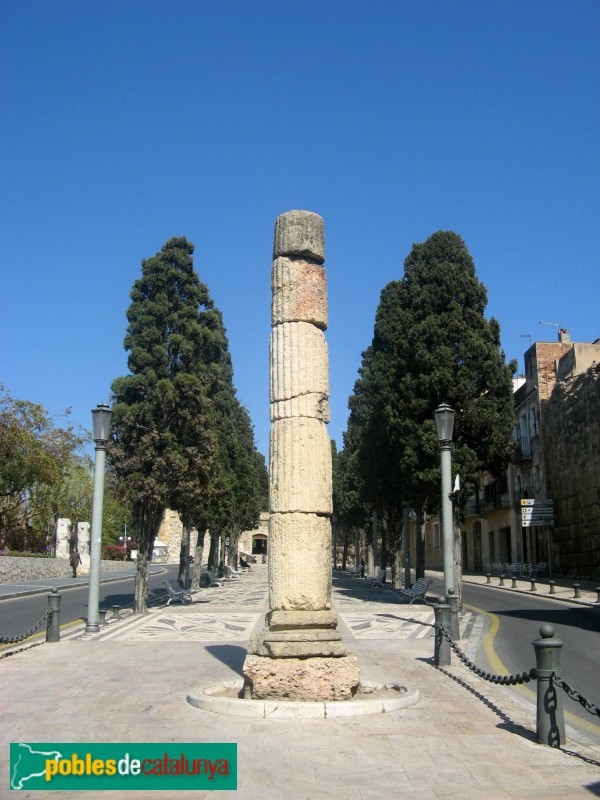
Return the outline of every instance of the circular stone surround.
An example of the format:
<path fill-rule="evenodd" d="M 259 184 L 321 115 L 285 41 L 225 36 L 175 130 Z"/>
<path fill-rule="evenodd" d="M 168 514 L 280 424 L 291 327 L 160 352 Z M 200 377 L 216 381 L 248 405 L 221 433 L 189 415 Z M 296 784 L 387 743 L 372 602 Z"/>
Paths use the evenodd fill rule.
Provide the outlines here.
<path fill-rule="evenodd" d="M 235 680 L 208 687 L 200 687 L 187 695 L 186 700 L 193 706 L 202 710 L 225 715 L 266 718 L 271 719 L 297 719 L 344 718 L 391 712 L 414 705 L 418 702 L 420 696 L 417 689 L 408 689 L 397 684 L 361 682 L 356 696 L 350 700 L 338 701 L 304 701 L 244 699 L 235 695 L 243 689 L 243 680 Z"/>

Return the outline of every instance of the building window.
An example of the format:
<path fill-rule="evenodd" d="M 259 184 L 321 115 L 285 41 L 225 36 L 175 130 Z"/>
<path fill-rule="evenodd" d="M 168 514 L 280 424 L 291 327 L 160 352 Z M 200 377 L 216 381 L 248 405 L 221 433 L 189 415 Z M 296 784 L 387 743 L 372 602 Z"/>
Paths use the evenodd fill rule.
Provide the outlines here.
<path fill-rule="evenodd" d="M 433 523 L 433 547 L 436 551 L 440 549 L 440 528 L 439 523 L 435 522 L 437 523 Z"/>

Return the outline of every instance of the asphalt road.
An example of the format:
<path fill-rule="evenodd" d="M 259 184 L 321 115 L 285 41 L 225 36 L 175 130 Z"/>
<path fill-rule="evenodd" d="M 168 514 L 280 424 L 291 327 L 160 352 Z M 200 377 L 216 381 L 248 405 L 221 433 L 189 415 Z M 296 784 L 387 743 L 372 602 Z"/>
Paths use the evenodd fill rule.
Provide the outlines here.
<path fill-rule="evenodd" d="M 500 674 L 524 672 L 535 666 L 535 655 L 532 640 L 539 638 L 539 628 L 542 623 L 552 623 L 556 637 L 564 642 L 561 652 L 561 678 L 595 705 L 600 705 L 600 609 L 547 599 L 541 596 L 505 591 L 485 586 L 464 583 L 464 604 L 474 609 L 483 610 L 488 614 L 489 630 L 480 647 L 476 663 L 485 670 Z M 600 744 L 600 718 L 587 712 L 580 704 L 572 700 L 563 691 L 563 699 L 566 723 L 572 725 Z M 517 689 L 520 696 L 535 703 L 535 682 Z"/>
<path fill-rule="evenodd" d="M 46 593 L 0 600 L 0 636 L 7 638 L 14 635 L 21 635 L 31 628 L 45 612 L 48 606 Z M 89 589 L 87 583 L 61 591 L 61 629 L 65 630 L 75 624 L 86 620 Z M 124 608 L 133 606 L 134 598 L 134 576 L 100 584 L 100 607 L 109 607 L 119 605 Z M 165 598 L 165 590 L 161 580 L 168 578 L 177 578 L 178 566 L 165 565 L 162 571 L 149 577 L 149 604 L 161 597 Z M 40 629 L 45 636 L 45 624 Z"/>

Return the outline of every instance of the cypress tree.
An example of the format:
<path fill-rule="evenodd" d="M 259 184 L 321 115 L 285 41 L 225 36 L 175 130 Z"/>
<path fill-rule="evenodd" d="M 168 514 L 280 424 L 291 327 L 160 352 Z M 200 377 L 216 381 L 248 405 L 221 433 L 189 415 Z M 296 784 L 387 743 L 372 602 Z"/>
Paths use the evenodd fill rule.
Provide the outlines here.
<path fill-rule="evenodd" d="M 124 345 L 129 354 L 128 363 L 130 374 L 113 381 L 113 429 L 110 462 L 132 512 L 137 530 L 138 553 L 135 598 L 135 612 L 145 611 L 147 606 L 147 577 L 155 540 L 166 508 L 170 506 L 182 511 L 185 519 L 192 501 L 209 481 L 216 447 L 215 435 L 211 427 L 211 405 L 208 391 L 210 382 L 204 369 L 215 340 L 205 316 L 213 310 L 207 287 L 199 279 L 193 268 L 193 245 L 184 238 L 173 238 L 151 259 L 142 261 L 142 276 L 134 284 L 127 316 L 128 324 Z"/>
<path fill-rule="evenodd" d="M 439 451 L 433 414 L 439 403 L 448 402 L 456 411 L 453 448 L 453 467 L 461 475 L 460 505 L 480 483 L 484 469 L 499 475 L 506 467 L 512 453 L 511 432 L 514 422 L 511 376 L 515 365 L 507 365 L 500 344 L 500 332 L 497 320 L 484 318 L 488 292 L 476 277 L 475 265 L 462 238 L 453 232 L 439 231 L 422 243 L 414 245 L 405 262 L 404 277 L 384 287 L 376 315 L 372 345 L 363 354 L 360 375 L 349 403 L 348 439 L 356 455 L 363 495 L 373 507 L 382 509 L 397 527 L 401 518 L 401 507 L 406 501 L 416 510 L 418 521 L 426 511 L 432 513 L 439 507 Z M 423 550 L 417 562 L 417 576 L 423 573 Z"/>

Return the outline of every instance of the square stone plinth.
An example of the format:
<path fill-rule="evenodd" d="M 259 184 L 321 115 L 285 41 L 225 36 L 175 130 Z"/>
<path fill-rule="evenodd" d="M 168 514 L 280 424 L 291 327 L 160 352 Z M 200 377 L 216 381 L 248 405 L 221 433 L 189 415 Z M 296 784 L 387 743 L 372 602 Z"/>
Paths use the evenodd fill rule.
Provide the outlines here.
<path fill-rule="evenodd" d="M 312 701 L 349 700 L 356 691 L 360 680 L 359 660 L 357 654 L 348 654 L 342 657 L 297 659 L 293 658 L 272 658 L 248 654 L 243 669 L 247 696 L 257 699 Z"/>

